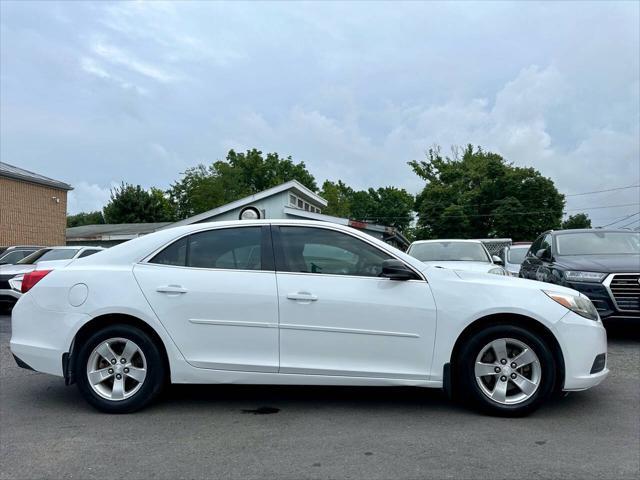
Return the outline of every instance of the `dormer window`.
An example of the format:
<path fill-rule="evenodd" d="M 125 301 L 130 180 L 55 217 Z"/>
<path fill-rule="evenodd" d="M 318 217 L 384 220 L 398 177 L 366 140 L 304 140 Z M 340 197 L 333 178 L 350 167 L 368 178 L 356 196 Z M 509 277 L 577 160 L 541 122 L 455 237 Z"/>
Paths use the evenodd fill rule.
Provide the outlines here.
<path fill-rule="evenodd" d="M 289 194 L 289 203 L 288 201 L 290 207 L 296 208 L 307 211 L 317 213 L 321 213 L 320 209 L 312 205 L 308 202 L 297 196 L 293 194 Z"/>

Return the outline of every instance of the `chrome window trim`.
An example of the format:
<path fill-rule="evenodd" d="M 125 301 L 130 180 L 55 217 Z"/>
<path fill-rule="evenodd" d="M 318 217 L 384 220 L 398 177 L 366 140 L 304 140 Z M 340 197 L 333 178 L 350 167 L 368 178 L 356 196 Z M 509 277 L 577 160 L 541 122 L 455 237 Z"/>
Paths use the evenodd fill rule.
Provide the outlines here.
<path fill-rule="evenodd" d="M 293 224 L 287 223 L 269 222 L 271 223 L 249 223 L 241 225 L 208 226 L 201 229 L 186 232 L 179 236 L 172 239 L 141 259 L 136 264 L 186 269 L 237 272 L 250 272 L 283 273 L 301 275 L 312 275 L 316 276 L 321 275 L 325 276 L 349 278 L 367 278 L 383 280 L 390 280 L 384 277 L 359 276 L 332 274 L 323 274 L 303 272 L 289 272 L 273 270 L 248 270 L 193 267 L 153 263 L 149 261 L 158 253 L 173 243 L 189 235 L 206 231 L 236 228 L 243 228 L 256 227 L 260 228 L 264 226 L 277 227 L 282 226 L 315 228 L 335 231 L 347 235 L 364 242 L 376 249 L 400 261 L 422 279 L 420 280 L 413 279 L 408 282 L 420 282 L 429 283 L 423 273 L 393 253 L 383 249 L 366 239 L 332 226 L 330 223 L 321 226 L 316 224 L 311 224 L 303 222 Z"/>
<path fill-rule="evenodd" d="M 640 273 L 634 272 L 620 272 L 616 273 L 612 273 L 608 275 L 602 283 L 609 295 L 611 299 L 613 304 L 619 312 L 629 312 L 633 313 L 636 312 L 640 312 L 640 310 L 629 310 L 621 309 L 619 306 L 611 289 L 611 283 L 616 275 L 640 275 Z"/>

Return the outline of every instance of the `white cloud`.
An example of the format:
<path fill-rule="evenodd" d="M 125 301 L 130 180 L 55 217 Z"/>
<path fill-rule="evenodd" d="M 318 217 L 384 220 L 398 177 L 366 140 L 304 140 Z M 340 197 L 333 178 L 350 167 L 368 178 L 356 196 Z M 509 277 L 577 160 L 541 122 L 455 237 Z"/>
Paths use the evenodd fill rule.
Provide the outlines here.
<path fill-rule="evenodd" d="M 169 83 L 178 80 L 178 76 L 171 74 L 156 66 L 139 60 L 130 54 L 112 45 L 97 42 L 92 48 L 93 52 L 107 61 L 113 64 L 124 66 L 130 70 L 154 80 L 164 83 Z"/>
<path fill-rule="evenodd" d="M 364 128 L 352 119 L 333 118 L 316 111 L 294 106 L 280 122 L 270 122 L 258 113 L 253 112 L 243 115 L 239 120 L 241 135 L 226 141 L 226 146 L 262 145 L 264 149 L 293 154 L 297 160 L 305 160 L 320 181 L 326 179 L 341 179 L 359 188 L 371 186 L 398 185 L 416 193 L 423 184 L 408 168 L 405 161 L 424 158 L 424 151 L 436 143 L 446 150 L 452 145 L 474 144 L 503 155 L 506 159 L 520 166 L 533 166 L 544 175 L 552 178 L 562 193 L 575 193 L 601 189 L 640 179 L 639 165 L 638 126 L 628 131 L 616 131 L 609 129 L 592 129 L 583 133 L 577 145 L 572 149 L 560 148 L 557 137 L 549 130 L 547 118 L 558 109 L 564 109 L 562 91 L 567 88 L 567 80 L 555 66 L 542 69 L 532 66 L 524 69 L 496 93 L 495 99 L 476 99 L 466 102 L 456 101 L 423 107 L 398 108 L 392 105 L 379 114 L 393 119 L 379 138 L 367 135 Z M 608 205 L 597 197 L 576 200 L 569 198 L 567 209 Z M 593 217 L 608 218 L 617 214 L 617 209 L 591 212 Z M 616 201 L 612 204 L 635 202 L 633 190 L 619 195 L 625 201 Z"/>
<path fill-rule="evenodd" d="M 110 189 L 118 184 L 112 183 L 111 187 L 103 187 L 97 184 L 91 184 L 83 181 L 73 185 L 74 189 L 68 193 L 67 202 L 67 211 L 69 215 L 81 212 L 101 211 L 110 198 Z"/>

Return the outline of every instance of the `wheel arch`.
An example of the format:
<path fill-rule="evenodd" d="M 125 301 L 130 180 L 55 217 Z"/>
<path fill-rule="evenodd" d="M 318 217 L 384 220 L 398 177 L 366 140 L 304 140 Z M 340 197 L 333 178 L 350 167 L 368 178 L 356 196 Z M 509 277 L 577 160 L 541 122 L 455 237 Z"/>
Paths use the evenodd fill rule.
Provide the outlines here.
<path fill-rule="evenodd" d="M 543 324 L 539 321 L 531 317 L 525 315 L 512 313 L 498 313 L 485 316 L 477 319 L 465 327 L 465 329 L 459 334 L 453 347 L 449 361 L 444 367 L 444 377 L 443 381 L 446 390 L 451 394 L 451 390 L 453 386 L 452 377 L 455 371 L 457 358 L 464 343 L 476 333 L 490 326 L 503 325 L 517 326 L 537 334 L 548 344 L 559 369 L 558 374 L 554 388 L 556 392 L 561 390 L 565 379 L 565 362 L 561 347 L 555 335 Z"/>
<path fill-rule="evenodd" d="M 123 324 L 138 328 L 150 336 L 159 348 L 163 359 L 166 375 L 166 380 L 171 379 L 171 367 L 166 346 L 160 336 L 151 325 L 138 317 L 129 314 L 119 313 L 106 313 L 93 318 L 82 326 L 76 333 L 72 340 L 67 359 L 63 361 L 63 372 L 66 384 L 69 385 L 75 382 L 75 354 L 77 351 L 77 345 L 88 339 L 94 332 L 102 328 L 112 325 Z"/>

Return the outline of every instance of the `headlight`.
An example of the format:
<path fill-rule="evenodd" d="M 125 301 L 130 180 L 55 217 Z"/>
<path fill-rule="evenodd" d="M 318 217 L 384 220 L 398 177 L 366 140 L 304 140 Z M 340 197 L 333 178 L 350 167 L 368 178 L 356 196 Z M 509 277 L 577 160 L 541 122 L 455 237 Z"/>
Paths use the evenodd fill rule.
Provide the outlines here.
<path fill-rule="evenodd" d="M 23 279 L 23 275 L 19 275 L 12 278 L 8 281 L 9 284 L 12 289 L 18 292 L 21 292 L 22 281 Z"/>
<path fill-rule="evenodd" d="M 570 281 L 581 282 L 589 282 L 598 283 L 602 281 L 606 277 L 606 273 L 591 272 L 581 271 L 566 271 L 564 274 L 566 280 Z"/>
<path fill-rule="evenodd" d="M 553 300 L 585 318 L 596 321 L 600 320 L 598 313 L 592 302 L 587 297 L 580 295 L 580 296 L 543 290 L 543 292 Z"/>
<path fill-rule="evenodd" d="M 493 274 L 502 275 L 506 275 L 506 273 L 504 269 L 500 267 L 496 268 L 493 268 L 488 271 L 488 273 Z"/>

